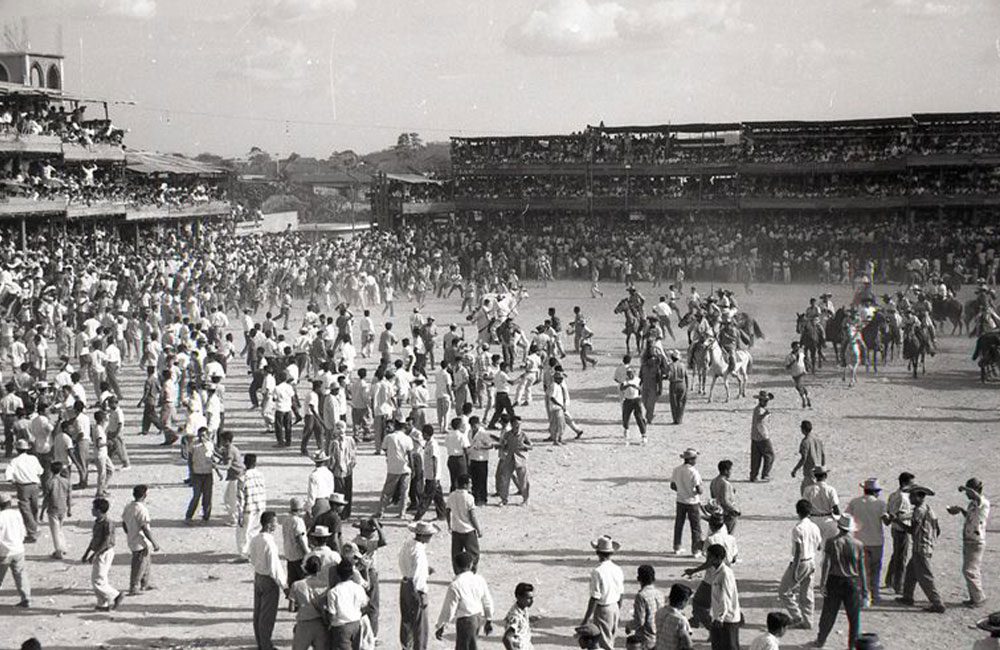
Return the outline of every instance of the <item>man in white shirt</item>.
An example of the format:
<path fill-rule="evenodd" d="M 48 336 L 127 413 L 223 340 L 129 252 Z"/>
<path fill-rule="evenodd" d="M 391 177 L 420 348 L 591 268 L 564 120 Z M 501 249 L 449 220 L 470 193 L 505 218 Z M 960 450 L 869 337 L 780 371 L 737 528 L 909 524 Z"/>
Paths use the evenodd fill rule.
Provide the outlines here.
<path fill-rule="evenodd" d="M 985 548 L 985 539 L 991 504 L 983 494 L 983 482 L 977 478 L 970 478 L 958 490 L 966 495 L 969 504 L 964 508 L 957 506 L 949 506 L 946 511 L 952 515 L 960 514 L 964 517 L 963 532 L 963 572 L 970 598 L 962 603 L 968 607 L 975 608 L 982 606 L 986 599 L 983 589 L 981 564 Z"/>
<path fill-rule="evenodd" d="M 104 356 L 103 362 L 104 366 L 104 377 L 109 389 L 113 391 L 120 401 L 122 398 L 122 394 L 118 379 L 118 374 L 122 361 L 122 355 L 113 337 L 108 337 L 106 346 L 103 352 Z"/>
<path fill-rule="evenodd" d="M 726 549 L 721 545 L 716 544 L 707 548 L 707 560 L 714 573 L 711 582 L 711 618 L 710 639 L 713 650 L 739 650 L 739 629 L 742 617 L 735 575 L 726 561 Z"/>
<path fill-rule="evenodd" d="M 273 396 L 275 411 L 275 418 L 274 423 L 277 442 L 276 447 L 287 447 L 291 446 L 292 413 L 296 392 L 290 376 L 285 376 L 281 382 L 276 385 Z"/>
<path fill-rule="evenodd" d="M 406 431 L 404 423 L 396 422 L 393 431 L 383 439 L 381 448 L 386 453 L 386 467 L 387 473 L 384 485 L 381 493 L 380 502 L 375 518 L 381 518 L 384 511 L 396 495 L 400 495 L 400 503 L 399 518 L 403 518 L 407 508 L 409 486 L 412 469 L 410 463 L 410 454 L 413 450 L 414 443 Z"/>
<path fill-rule="evenodd" d="M 829 473 L 825 466 L 816 466 L 813 471 L 816 482 L 805 489 L 802 496 L 809 501 L 812 508 L 812 520 L 819 526 L 825 541 L 837 535 L 837 518 L 841 515 L 837 490 L 826 482 Z"/>
<path fill-rule="evenodd" d="M 817 553 L 822 547 L 822 535 L 818 527 L 810 519 L 811 508 L 808 500 L 800 499 L 795 506 L 799 521 L 792 529 L 792 558 L 781 580 L 778 591 L 779 598 L 791 617 L 791 626 L 811 629 L 814 610 L 814 589 Z"/>
<path fill-rule="evenodd" d="M 451 375 L 448 371 L 448 365 L 446 361 L 442 361 L 439 369 L 435 374 L 435 392 L 438 421 L 438 429 L 445 430 L 448 419 L 448 416 L 454 401 L 453 380 Z"/>
<path fill-rule="evenodd" d="M 334 648 L 351 647 L 359 647 L 361 635 L 361 619 L 364 614 L 363 609 L 369 605 L 369 598 L 361 584 L 354 580 L 355 567 L 351 561 L 344 560 L 336 566 L 337 583 L 327 593 L 327 608 L 329 615 L 331 640 L 330 647 Z"/>
<path fill-rule="evenodd" d="M 25 549 L 24 545 L 27 533 L 21 514 L 16 510 L 12 508 L 12 502 L 9 495 L 0 493 L 0 585 L 1 587 L 9 568 L 13 573 L 15 585 L 21 598 L 17 606 L 25 608 L 30 607 L 31 592 L 28 577 L 25 571 Z"/>
<path fill-rule="evenodd" d="M 887 516 L 887 506 L 885 501 L 880 498 L 881 489 L 876 478 L 869 478 L 862 485 L 863 495 L 852 499 L 844 511 L 851 516 L 856 524 L 855 537 L 864 547 L 863 567 L 864 571 L 861 582 L 862 604 L 878 604 L 881 600 L 880 587 L 884 540 L 884 527 Z"/>
<path fill-rule="evenodd" d="M 689 522 L 691 530 L 691 551 L 695 558 L 703 557 L 702 549 L 701 508 L 702 480 L 695 466 L 698 456 L 697 450 L 689 447 L 680 455 L 684 462 L 673 470 L 670 487 L 677 493 L 673 546 L 674 554 L 680 554 L 685 521 Z"/>
<path fill-rule="evenodd" d="M 159 551 L 160 547 L 152 537 L 151 528 L 151 517 L 145 502 L 149 487 L 145 485 L 138 485 L 133 488 L 133 501 L 126 505 L 122 515 L 122 524 L 127 536 L 127 545 L 132 554 L 129 595 L 133 596 L 153 588 L 150 584 L 151 568 L 151 551 Z"/>
<path fill-rule="evenodd" d="M 446 498 L 446 508 L 449 528 L 452 538 L 451 550 L 453 569 L 456 575 L 460 572 L 457 562 L 457 557 L 464 552 L 472 558 L 471 570 L 476 572 L 480 555 L 479 540 L 483 534 L 478 521 L 475 502 L 470 490 L 471 481 L 469 476 L 463 475 L 457 479 L 456 489 Z"/>
<path fill-rule="evenodd" d="M 31 445 L 27 440 L 19 439 L 15 446 L 17 454 L 9 463 L 5 473 L 6 480 L 14 485 L 19 509 L 27 532 L 27 542 L 32 543 L 36 541 L 38 530 L 37 522 L 41 496 L 41 481 L 44 471 L 37 458 L 30 453 Z"/>
<path fill-rule="evenodd" d="M 316 468 L 311 472 L 308 478 L 307 491 L 305 507 L 307 512 L 311 512 L 317 499 L 330 497 L 335 491 L 335 483 L 333 474 L 327 465 L 330 458 L 324 451 L 317 451 L 311 456 Z"/>
<path fill-rule="evenodd" d="M 475 572 L 473 557 L 468 553 L 462 552 L 453 558 L 456 576 L 449 586 L 445 596 L 437 623 L 436 638 L 441 641 L 446 626 L 454 620 L 456 628 L 455 648 L 477 648 L 476 640 L 481 627 L 488 636 L 492 631 L 492 620 L 494 608 L 493 600 L 485 579 Z"/>
<path fill-rule="evenodd" d="M 277 516 L 273 511 L 264 511 L 260 516 L 261 532 L 251 540 L 249 547 L 249 558 L 255 574 L 254 584 L 253 627 L 258 650 L 274 650 L 272 639 L 281 592 L 287 590 L 285 565 L 281 560 L 276 541 L 273 534 L 277 527 Z"/>
<path fill-rule="evenodd" d="M 428 622 L 426 614 L 427 600 L 427 584 L 430 572 L 427 556 L 426 545 L 439 530 L 438 525 L 428 522 L 419 521 L 410 525 L 409 529 L 415 536 L 404 543 L 399 553 L 398 560 L 401 578 L 400 591 L 400 646 L 406 650 L 425 650 L 428 646 Z"/>
<path fill-rule="evenodd" d="M 624 593 L 624 575 L 619 566 L 612 561 L 612 555 L 620 549 L 620 544 L 609 536 L 603 536 L 590 542 L 597 556 L 599 565 L 591 571 L 589 585 L 590 594 L 587 609 L 580 625 L 585 627 L 592 619 L 600 634 L 600 648 L 614 649 L 622 598 Z"/>

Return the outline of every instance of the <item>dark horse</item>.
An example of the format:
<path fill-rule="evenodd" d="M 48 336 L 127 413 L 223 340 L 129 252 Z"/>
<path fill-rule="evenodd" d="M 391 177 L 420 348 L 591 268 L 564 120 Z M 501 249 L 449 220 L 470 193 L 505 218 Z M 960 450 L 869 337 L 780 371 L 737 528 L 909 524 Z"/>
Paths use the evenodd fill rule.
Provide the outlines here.
<path fill-rule="evenodd" d="M 963 314 L 964 308 L 961 302 L 955 298 L 944 298 L 935 296 L 932 300 L 932 304 L 931 317 L 935 324 L 940 328 L 946 320 L 951 323 L 952 327 L 951 335 L 957 334 L 961 335 L 963 326 Z"/>
<path fill-rule="evenodd" d="M 981 381 L 984 383 L 1000 374 L 1000 330 L 994 330 L 981 335 L 977 338 L 976 345 L 971 359 L 979 362 L 981 377 Z"/>
<path fill-rule="evenodd" d="M 885 363 L 885 355 L 886 351 L 884 346 L 888 339 L 888 323 L 883 313 L 877 310 L 870 321 L 865 324 L 861 331 L 861 336 L 866 349 L 866 356 L 870 356 L 870 359 L 866 359 L 866 365 L 869 360 L 876 375 L 878 371 L 879 352 L 882 351 L 882 358 L 883 366 Z"/>
<path fill-rule="evenodd" d="M 903 338 L 903 357 L 908 363 L 908 369 L 912 369 L 913 377 L 917 378 L 918 364 L 923 375 L 926 371 L 925 364 L 925 360 L 929 347 L 928 334 L 925 327 L 921 326 L 913 326 L 904 329 Z"/>
<path fill-rule="evenodd" d="M 734 316 L 733 320 L 737 327 L 746 334 L 748 341 L 747 346 L 752 348 L 757 338 L 764 340 L 765 337 L 763 332 L 756 320 L 751 316 L 744 312 L 739 312 Z"/>
<path fill-rule="evenodd" d="M 845 326 L 848 316 L 847 312 L 842 306 L 836 310 L 833 316 L 828 319 L 825 325 L 825 340 L 830 342 L 834 349 L 835 357 L 838 363 L 842 362 L 843 347 L 847 342 L 845 339 Z"/>
<path fill-rule="evenodd" d="M 625 327 L 623 331 L 626 341 L 626 348 L 627 354 L 631 354 L 630 349 L 630 341 L 634 336 L 637 353 L 641 350 L 641 343 L 644 332 L 644 319 L 636 313 L 627 298 L 623 298 L 617 305 L 614 310 L 615 314 L 625 314 Z"/>
<path fill-rule="evenodd" d="M 807 369 L 814 375 L 818 368 L 822 368 L 823 356 L 822 349 L 825 344 L 824 332 L 818 322 L 806 318 L 804 314 L 798 313 L 796 323 L 796 331 L 800 336 L 800 342 L 804 351 Z"/>

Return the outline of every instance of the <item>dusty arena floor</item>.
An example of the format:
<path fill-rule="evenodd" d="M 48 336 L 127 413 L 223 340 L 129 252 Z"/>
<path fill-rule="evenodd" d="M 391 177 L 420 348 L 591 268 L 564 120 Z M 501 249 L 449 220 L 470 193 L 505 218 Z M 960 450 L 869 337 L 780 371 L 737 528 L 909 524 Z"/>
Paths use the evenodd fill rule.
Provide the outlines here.
<path fill-rule="evenodd" d="M 753 350 L 754 362 L 748 394 L 764 389 L 774 392 L 773 435 L 777 457 L 773 483 L 748 484 L 750 398 L 724 400 L 717 387 L 716 403 L 692 395 L 683 426 L 667 426 L 668 406 L 663 399 L 647 447 L 623 447 L 619 420 L 620 406 L 610 376 L 623 351 L 621 324 L 611 309 L 624 292 L 622 285 L 605 285 L 606 298 L 591 299 L 585 283 L 561 282 L 532 288 L 520 308 L 522 325 L 539 323 L 549 305 L 566 321 L 578 304 L 594 325 L 599 367 L 582 373 L 574 357 L 566 359 L 573 414 L 586 430 L 584 438 L 561 448 L 539 442 L 530 456 L 532 505 L 498 508 L 495 499 L 484 509 L 481 572 L 490 583 L 500 618 L 511 605 L 516 581 L 535 583 L 534 634 L 537 648 L 576 647 L 571 634 L 587 603 L 587 575 L 594 562 L 588 540 L 607 533 L 623 542 L 619 558 L 628 582 L 623 620 L 630 617 L 636 565 L 646 562 L 656 567 L 660 588 L 668 589 L 692 559 L 670 555 L 674 507 L 668 479 L 684 447 L 700 449 L 699 469 L 708 481 L 718 460 L 731 457 L 744 514 L 736 532 L 743 560 L 735 569 L 747 622 L 741 636 L 745 646 L 762 629 L 767 611 L 778 609 L 777 584 L 787 563 L 799 480 L 790 478 L 804 414 L 825 440 L 831 481 L 845 502 L 860 493 L 859 482 L 872 475 L 891 488 L 899 471 L 909 470 L 939 494 L 930 500 L 943 525 L 933 563 L 948 612 L 938 616 L 895 605 L 890 591 L 885 604 L 863 612 L 863 629 L 879 633 L 887 649 L 970 648 L 987 635 L 971 627 L 977 617 L 1000 607 L 997 545 L 989 541 L 984 563 L 989 608 L 972 612 L 959 605 L 967 597 L 960 571 L 961 521 L 945 513 L 947 504 L 965 504 L 956 487 L 974 474 L 985 480 L 987 495 L 1000 502 L 996 471 L 1000 416 L 997 386 L 980 384 L 968 337 L 940 337 L 940 353 L 927 361 L 927 375 L 912 380 L 899 360 L 876 376 L 860 370 L 860 385 L 848 390 L 837 369 L 827 368 L 808 381 L 815 408 L 805 414 L 780 363 L 794 334 L 794 315 L 826 287 L 760 285 L 750 297 L 737 292 L 742 307 L 758 319 L 768 337 Z M 223 525 L 222 489 L 216 485 L 216 511 L 210 526 L 186 527 L 182 518 L 189 495 L 177 451 L 157 448 L 158 437 L 135 437 L 140 413 L 129 407 L 128 442 L 135 467 L 116 476 L 111 508 L 117 520 L 135 482 L 150 483 L 149 505 L 162 552 L 154 556 L 155 591 L 125 601 L 119 612 L 95 613 L 87 565 L 48 559 L 52 548 L 45 525 L 39 542 L 29 548 L 28 569 L 34 590 L 33 609 L 21 612 L 9 577 L 0 592 L 0 647 L 13 648 L 30 635 L 39 636 L 46 648 L 252 648 L 252 569 L 234 562 L 234 530 Z M 237 361 L 227 382 L 227 421 L 243 451 L 260 452 L 271 508 L 285 514 L 289 496 L 304 493 L 311 464 L 294 450 L 276 453 L 257 413 L 248 409 L 246 367 Z M 389 546 L 382 551 L 382 648 L 398 648 L 397 552 L 407 533 L 398 519 L 386 519 Z M 357 514 L 370 514 L 385 473 L 384 460 L 363 447 L 355 480 Z M 449 576 L 449 541 L 444 534 L 431 542 L 430 623 L 436 620 Z M 71 559 L 80 557 L 92 526 L 85 495 L 78 494 L 68 531 Z M 541 400 L 521 411 L 528 432 L 539 441 L 547 435 Z M 424 309 L 443 325 L 458 320 L 458 301 L 434 300 Z M 112 580 L 120 588 L 128 584 L 129 559 L 121 532 Z M 290 647 L 292 615 L 282 610 L 274 637 L 279 647 Z M 142 387 L 135 367 L 128 370 L 125 406 L 134 407 Z M 793 629 L 782 647 L 808 647 L 816 633 Z M 846 624 L 841 614 L 827 648 L 846 648 Z M 403 327 L 413 305 L 396 304 L 396 321 Z M 836 303 L 849 301 L 850 287 L 831 287 Z M 444 642 L 430 641 L 433 648 L 452 647 L 451 629 Z M 654 303 L 657 292 L 645 283 L 639 289 Z M 708 648 L 705 631 L 695 630 L 699 648 Z M 496 634 L 483 645 L 500 648 Z"/>

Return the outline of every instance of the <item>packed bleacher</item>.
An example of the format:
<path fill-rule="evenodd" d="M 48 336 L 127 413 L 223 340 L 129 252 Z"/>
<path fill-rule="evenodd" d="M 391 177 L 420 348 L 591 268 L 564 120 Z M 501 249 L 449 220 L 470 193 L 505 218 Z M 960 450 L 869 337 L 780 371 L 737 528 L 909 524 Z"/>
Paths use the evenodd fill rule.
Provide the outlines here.
<path fill-rule="evenodd" d="M 90 145 L 97 143 L 121 145 L 126 131 L 115 127 L 109 119 L 85 119 L 86 105 L 79 105 L 68 111 L 64 105 L 55 105 L 46 97 L 10 95 L 0 99 L 0 135 L 15 136 L 58 136 L 63 142 Z"/>

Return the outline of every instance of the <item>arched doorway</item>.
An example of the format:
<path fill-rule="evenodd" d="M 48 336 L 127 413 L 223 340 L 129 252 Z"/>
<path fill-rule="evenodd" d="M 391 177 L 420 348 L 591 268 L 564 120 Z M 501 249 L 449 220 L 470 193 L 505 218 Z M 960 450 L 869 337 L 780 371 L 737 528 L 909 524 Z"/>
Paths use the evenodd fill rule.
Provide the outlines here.
<path fill-rule="evenodd" d="M 44 73 L 40 65 L 36 63 L 31 67 L 30 74 L 30 86 L 38 88 L 45 88 L 44 79 Z"/>
<path fill-rule="evenodd" d="M 9 82 L 10 79 L 8 70 L 4 64 L 0 62 L 0 82 Z"/>
<path fill-rule="evenodd" d="M 50 89 L 61 90 L 61 76 L 59 68 L 56 64 L 51 64 L 48 70 L 47 77 L 47 87 Z"/>

